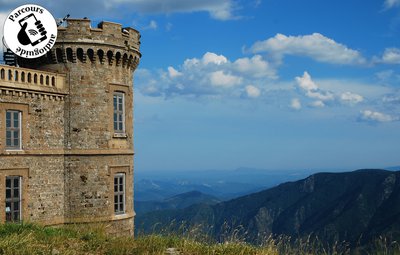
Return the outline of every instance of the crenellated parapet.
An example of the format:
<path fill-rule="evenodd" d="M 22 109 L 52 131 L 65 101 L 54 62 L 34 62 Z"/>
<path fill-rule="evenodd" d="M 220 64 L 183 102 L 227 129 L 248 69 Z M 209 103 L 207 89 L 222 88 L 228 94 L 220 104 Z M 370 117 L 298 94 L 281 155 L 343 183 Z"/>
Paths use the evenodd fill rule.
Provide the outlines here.
<path fill-rule="evenodd" d="M 140 51 L 140 33 L 136 30 L 130 27 L 122 28 L 121 24 L 103 21 L 95 28 L 91 27 L 91 21 L 88 19 L 68 19 L 66 27 L 59 27 L 58 32 L 57 41 L 55 45 L 49 53 L 41 58 L 35 61 L 48 64 L 69 63 L 90 63 L 113 66 L 135 70 L 139 63 L 141 55 Z M 19 59 L 19 63 L 23 66 L 32 66 L 31 60 Z"/>
<path fill-rule="evenodd" d="M 123 50 L 135 51 L 140 54 L 139 52 L 140 48 L 140 33 L 136 30 L 130 27 L 122 28 L 121 24 L 104 21 L 98 24 L 97 28 L 92 28 L 90 19 L 68 19 L 66 27 L 58 27 L 58 38 L 67 43 L 71 42 L 76 43 L 86 43 L 92 45 L 99 44 L 116 46 Z"/>

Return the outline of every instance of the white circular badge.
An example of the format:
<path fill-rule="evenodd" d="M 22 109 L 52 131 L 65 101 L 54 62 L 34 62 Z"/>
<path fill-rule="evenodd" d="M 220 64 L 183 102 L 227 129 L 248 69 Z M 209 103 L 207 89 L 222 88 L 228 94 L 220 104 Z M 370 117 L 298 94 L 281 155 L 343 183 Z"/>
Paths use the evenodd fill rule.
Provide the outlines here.
<path fill-rule="evenodd" d="M 27 4 L 14 9 L 7 17 L 4 24 L 4 38 L 8 48 L 17 55 L 24 58 L 37 58 L 46 54 L 55 44 L 57 36 L 57 25 L 55 20 L 51 13 L 41 6 L 33 4 Z"/>

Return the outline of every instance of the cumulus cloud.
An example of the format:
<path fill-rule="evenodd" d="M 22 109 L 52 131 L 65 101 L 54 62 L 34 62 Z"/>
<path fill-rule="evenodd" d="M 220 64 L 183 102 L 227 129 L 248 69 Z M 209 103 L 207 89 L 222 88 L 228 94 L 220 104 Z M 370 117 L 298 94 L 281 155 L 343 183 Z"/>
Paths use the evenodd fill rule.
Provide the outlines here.
<path fill-rule="evenodd" d="M 324 102 L 329 101 L 333 101 L 335 98 L 333 93 L 329 91 L 325 91 L 319 88 L 319 87 L 312 79 L 308 72 L 304 72 L 303 76 L 296 77 L 295 79 L 299 88 L 300 88 L 305 92 L 305 96 L 312 99 L 317 99 L 309 105 L 316 107 L 321 107 L 326 106 Z"/>
<path fill-rule="evenodd" d="M 210 73 L 210 80 L 211 84 L 215 86 L 228 87 L 234 86 L 239 84 L 242 82 L 242 78 L 231 74 L 227 74 L 223 71 L 219 70 L 221 71 L 217 71 Z"/>
<path fill-rule="evenodd" d="M 386 64 L 400 64 L 400 49 L 398 48 L 386 48 L 381 58 L 375 58 L 375 61 L 378 62 Z"/>
<path fill-rule="evenodd" d="M 359 65 L 366 64 L 366 59 L 356 50 L 351 49 L 344 45 L 337 42 L 318 33 L 312 33 L 314 34 L 299 36 L 288 36 L 281 34 L 277 34 L 276 36 L 263 41 L 258 41 L 251 46 L 250 51 L 254 53 L 267 53 L 279 61 L 281 61 L 285 55 L 292 55 L 309 57 L 319 62 L 334 64 L 353 65 Z"/>
<path fill-rule="evenodd" d="M 170 66 L 166 69 L 168 70 L 168 74 L 170 78 L 174 78 L 178 77 L 182 75 L 183 74 L 172 67 Z"/>
<path fill-rule="evenodd" d="M 301 101 L 297 98 L 295 98 L 291 100 L 290 108 L 291 108 L 295 110 L 300 110 L 302 108 Z"/>
<path fill-rule="evenodd" d="M 226 57 L 222 55 L 218 55 L 214 53 L 208 52 L 206 53 L 205 53 L 202 59 L 203 64 L 207 65 L 208 64 L 212 63 L 218 65 L 224 64 L 228 62 L 227 58 Z"/>
<path fill-rule="evenodd" d="M 137 73 L 135 80 L 137 87 L 142 94 L 153 96 L 162 96 L 166 98 L 179 95 L 200 97 L 201 96 L 227 96 L 251 98 L 259 97 L 265 85 L 276 78 L 276 72 L 270 64 L 258 55 L 247 58 L 241 58 L 231 61 L 226 56 L 207 51 L 201 58 L 192 58 L 184 60 L 182 65 L 176 67 L 170 66 L 165 70 L 159 70 L 153 71 L 148 70 Z M 151 82 L 154 80 L 158 81 L 155 83 Z"/>
<path fill-rule="evenodd" d="M 375 111 L 367 110 L 363 110 L 365 111 L 361 111 L 361 114 L 360 119 L 364 121 L 375 122 L 389 122 L 398 121 L 399 119 L 400 118 L 391 115 Z"/>
<path fill-rule="evenodd" d="M 354 104 L 360 103 L 360 102 L 364 101 L 364 98 L 360 95 L 353 93 L 349 92 L 345 92 L 340 95 L 340 100 L 345 103 Z"/>
<path fill-rule="evenodd" d="M 307 105 L 314 107 L 324 107 L 329 102 L 333 102 L 338 101 L 344 104 L 350 105 L 351 106 L 355 105 L 364 101 L 364 97 L 356 93 L 348 91 L 340 92 L 340 89 L 336 88 L 336 92 L 328 91 L 330 90 L 323 89 L 313 80 L 311 76 L 307 71 L 303 75 L 295 78 L 297 86 L 302 90 L 299 91 L 303 92 L 303 95 L 308 98 L 314 100 Z M 334 86 L 338 87 L 338 85 Z"/>
<path fill-rule="evenodd" d="M 317 90 L 318 88 L 318 87 L 315 83 L 311 78 L 311 77 L 308 72 L 304 72 L 303 76 L 301 77 L 297 77 L 295 78 L 299 87 L 307 91 L 313 90 Z"/>
<path fill-rule="evenodd" d="M 256 55 L 251 58 L 241 58 L 236 60 L 233 64 L 233 66 L 238 72 L 259 78 L 264 76 L 272 78 L 277 78 L 276 71 L 267 61 L 264 61 L 260 55 Z"/>
<path fill-rule="evenodd" d="M 257 98 L 259 97 L 261 93 L 260 89 L 252 85 L 249 85 L 245 87 L 245 90 L 247 97 L 252 98 Z"/>

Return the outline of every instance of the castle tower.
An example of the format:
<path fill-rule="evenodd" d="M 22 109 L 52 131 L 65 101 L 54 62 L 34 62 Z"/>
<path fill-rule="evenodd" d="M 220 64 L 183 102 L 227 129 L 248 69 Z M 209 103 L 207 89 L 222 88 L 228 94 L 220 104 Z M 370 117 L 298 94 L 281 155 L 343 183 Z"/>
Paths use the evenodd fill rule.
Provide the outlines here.
<path fill-rule="evenodd" d="M 68 93 L 65 98 L 64 115 L 64 223 L 83 223 L 102 222 L 107 224 L 109 232 L 121 234 L 133 234 L 134 222 L 133 195 L 133 73 L 137 66 L 141 55 L 139 51 L 140 41 L 140 33 L 132 28 L 122 28 L 120 24 L 109 22 L 101 22 L 97 28 L 92 28 L 88 19 L 68 19 L 66 27 L 59 27 L 57 41 L 50 53 L 45 57 L 33 61 L 28 59 L 18 59 L 20 66 L 45 71 L 66 74 L 65 85 Z"/>

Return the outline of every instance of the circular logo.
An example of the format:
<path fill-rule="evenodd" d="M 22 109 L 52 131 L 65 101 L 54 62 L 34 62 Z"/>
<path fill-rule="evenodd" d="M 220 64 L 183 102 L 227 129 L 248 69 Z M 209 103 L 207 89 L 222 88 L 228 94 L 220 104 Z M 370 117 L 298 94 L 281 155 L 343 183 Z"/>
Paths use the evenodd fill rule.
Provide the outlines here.
<path fill-rule="evenodd" d="M 57 24 L 51 13 L 41 6 L 33 4 L 27 4 L 14 9 L 7 17 L 4 24 L 4 31 L 3 29 L 5 43 L 8 48 L 17 55 L 24 58 L 37 58 L 44 55 L 52 48 L 56 41 L 57 35 Z"/>

